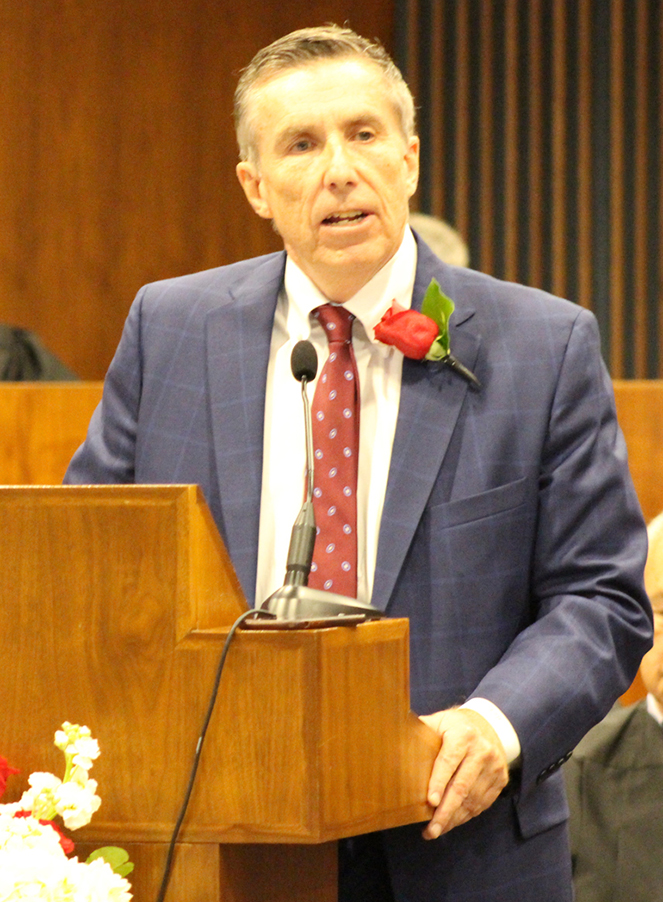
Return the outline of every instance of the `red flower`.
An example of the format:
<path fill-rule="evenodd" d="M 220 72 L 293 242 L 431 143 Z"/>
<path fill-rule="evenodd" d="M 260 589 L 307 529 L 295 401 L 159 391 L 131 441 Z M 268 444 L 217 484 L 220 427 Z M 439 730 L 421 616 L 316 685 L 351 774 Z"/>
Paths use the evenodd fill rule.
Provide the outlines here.
<path fill-rule="evenodd" d="M 39 823 L 43 826 L 49 826 L 58 834 L 60 844 L 65 854 L 69 855 L 75 851 L 75 845 L 73 841 L 63 833 L 62 829 L 53 821 L 43 819 L 39 819 Z M 25 818 L 33 816 L 31 812 L 26 810 L 20 810 L 15 812 L 14 817 L 19 818 Z"/>
<path fill-rule="evenodd" d="M 1 798 L 5 790 L 8 776 L 19 773 L 20 771 L 10 766 L 4 757 L 0 756 L 0 796 Z"/>
<path fill-rule="evenodd" d="M 374 329 L 375 338 L 385 344 L 394 346 L 407 357 L 420 360 L 425 357 L 439 333 L 439 328 L 433 319 L 417 311 L 404 308 L 394 300 L 391 307 L 383 316 L 381 320 Z"/>

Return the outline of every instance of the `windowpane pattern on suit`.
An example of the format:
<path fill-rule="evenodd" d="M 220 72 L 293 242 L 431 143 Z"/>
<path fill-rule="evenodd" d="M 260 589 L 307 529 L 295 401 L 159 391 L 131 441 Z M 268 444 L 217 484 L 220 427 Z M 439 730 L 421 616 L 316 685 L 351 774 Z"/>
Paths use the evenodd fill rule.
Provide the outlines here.
<path fill-rule="evenodd" d="M 313 402 L 313 440 L 315 459 L 314 509 L 318 528 L 309 585 L 352 597 L 357 597 L 357 541 L 356 537 L 357 509 L 356 500 L 359 440 L 359 390 L 357 369 L 352 344 L 352 323 L 355 317 L 342 307 L 329 304 L 317 308 L 313 313 L 323 326 L 329 343 L 330 352 L 317 384 Z"/>

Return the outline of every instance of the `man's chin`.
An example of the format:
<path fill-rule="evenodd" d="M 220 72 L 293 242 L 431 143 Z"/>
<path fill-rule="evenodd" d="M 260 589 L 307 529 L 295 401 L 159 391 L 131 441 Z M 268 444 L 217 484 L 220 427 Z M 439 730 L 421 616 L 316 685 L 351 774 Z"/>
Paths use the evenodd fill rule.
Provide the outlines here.
<path fill-rule="evenodd" d="M 391 258 L 392 254 L 370 254 L 359 248 L 347 248 L 342 250 L 337 249 L 333 252 L 322 254 L 314 261 L 300 267 L 329 300 L 343 303 L 348 300 L 362 288 L 384 265 Z"/>
<path fill-rule="evenodd" d="M 324 235 L 319 242 L 314 257 L 320 262 L 328 265 L 370 267 L 375 265 L 379 268 L 394 255 L 398 249 L 400 242 L 389 241 L 382 237 L 378 238 L 358 231 L 353 233 L 349 231 L 345 234 Z"/>

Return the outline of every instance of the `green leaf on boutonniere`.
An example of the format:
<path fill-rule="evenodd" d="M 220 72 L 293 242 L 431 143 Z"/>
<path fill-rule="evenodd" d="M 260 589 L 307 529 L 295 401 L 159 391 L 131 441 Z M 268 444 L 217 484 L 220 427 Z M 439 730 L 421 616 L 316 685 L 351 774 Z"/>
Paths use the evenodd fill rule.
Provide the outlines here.
<path fill-rule="evenodd" d="M 461 363 L 450 351 L 449 322 L 451 316 L 455 309 L 455 303 L 442 290 L 437 280 L 433 278 L 426 291 L 423 299 L 421 312 L 434 321 L 438 328 L 439 333 L 432 343 L 424 359 L 432 361 L 439 361 L 466 380 L 475 391 L 481 390 L 481 384 L 474 374 Z"/>
<path fill-rule="evenodd" d="M 437 324 L 439 332 L 438 336 L 432 344 L 424 359 L 431 360 L 441 360 L 450 354 L 449 319 L 455 308 L 453 300 L 443 293 L 439 284 L 436 279 L 432 279 L 424 295 L 421 312 Z"/>

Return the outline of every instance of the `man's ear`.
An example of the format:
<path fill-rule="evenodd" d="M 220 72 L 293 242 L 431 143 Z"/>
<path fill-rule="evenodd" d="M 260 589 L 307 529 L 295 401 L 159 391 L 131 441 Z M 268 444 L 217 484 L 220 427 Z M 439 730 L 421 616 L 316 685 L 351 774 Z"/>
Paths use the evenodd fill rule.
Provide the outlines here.
<path fill-rule="evenodd" d="M 413 196 L 417 189 L 419 174 L 419 159 L 420 143 L 419 138 L 415 136 L 409 140 L 405 156 L 406 174 L 406 181 L 409 199 Z"/>
<path fill-rule="evenodd" d="M 272 219 L 272 213 L 268 202 L 263 196 L 261 189 L 261 177 L 256 167 L 251 162 L 243 161 L 237 165 L 236 170 L 239 181 L 250 204 L 256 213 L 261 217 L 267 219 Z"/>

